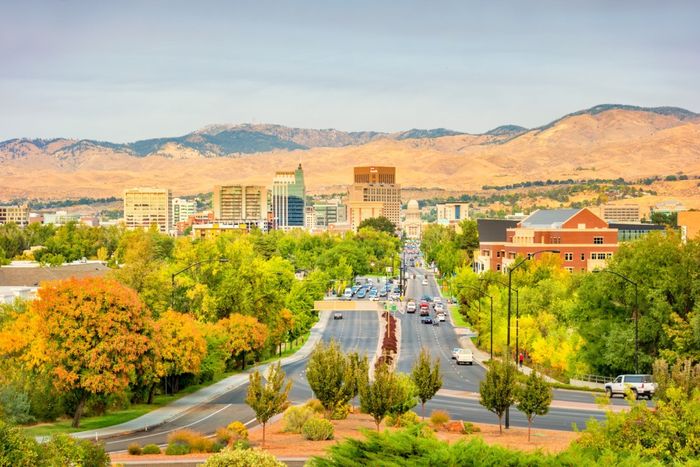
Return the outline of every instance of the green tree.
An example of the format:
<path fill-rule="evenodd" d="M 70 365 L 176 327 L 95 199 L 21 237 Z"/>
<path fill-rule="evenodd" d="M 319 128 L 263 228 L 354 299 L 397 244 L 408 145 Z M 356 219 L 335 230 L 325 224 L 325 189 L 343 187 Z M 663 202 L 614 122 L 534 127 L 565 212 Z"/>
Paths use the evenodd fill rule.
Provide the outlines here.
<path fill-rule="evenodd" d="M 516 375 L 517 371 L 514 365 L 510 363 L 508 357 L 503 361 L 495 360 L 491 361 L 485 377 L 480 383 L 480 403 L 483 407 L 497 415 L 499 422 L 499 432 L 502 433 L 502 417 L 505 412 L 516 400 L 517 393 L 516 380 Z"/>
<path fill-rule="evenodd" d="M 338 407 L 346 404 L 354 397 L 357 392 L 359 373 L 367 367 L 366 356 L 363 362 L 357 357 L 354 363 L 340 350 L 339 345 L 332 339 L 328 344 L 321 342 L 317 343 L 310 357 L 306 372 L 306 377 L 310 387 L 323 406 L 328 417 Z"/>
<path fill-rule="evenodd" d="M 517 407 L 519 411 L 526 415 L 528 422 L 528 443 L 530 440 L 531 427 L 533 419 L 536 415 L 541 416 L 547 413 L 552 400 L 552 391 L 543 378 L 539 376 L 536 372 L 532 371 L 528 377 L 524 385 L 520 390 L 517 396 Z"/>
<path fill-rule="evenodd" d="M 284 371 L 281 368 L 279 361 L 277 364 L 271 364 L 268 368 L 268 373 L 266 377 L 266 382 L 263 382 L 259 371 L 254 371 L 249 378 L 249 386 L 246 399 L 246 404 L 252 408 L 256 415 L 256 420 L 262 424 L 263 432 L 262 445 L 265 445 L 266 424 L 273 416 L 283 412 L 289 405 L 288 395 L 292 386 L 292 382 L 286 379 Z"/>
<path fill-rule="evenodd" d="M 442 386 L 442 378 L 440 372 L 440 368 L 439 359 L 436 358 L 432 366 L 430 353 L 426 348 L 422 347 L 418 358 L 412 369 L 411 377 L 417 389 L 417 394 L 421 404 L 421 415 L 424 420 L 425 413 L 425 403 L 434 397 L 437 392 Z"/>
<path fill-rule="evenodd" d="M 362 221 L 358 226 L 358 230 L 365 228 L 370 228 L 379 231 L 385 232 L 390 234 L 394 234 L 396 230 L 396 226 L 387 218 L 383 216 L 379 216 L 377 217 L 369 218 Z"/>
<path fill-rule="evenodd" d="M 394 392 L 396 388 L 395 375 L 386 364 L 380 364 L 375 368 L 374 380 L 360 388 L 360 398 L 361 410 L 366 413 L 370 414 L 375 422 L 377 431 L 379 431 L 379 427 L 384 418 L 389 414 L 396 405 L 396 398 Z"/>

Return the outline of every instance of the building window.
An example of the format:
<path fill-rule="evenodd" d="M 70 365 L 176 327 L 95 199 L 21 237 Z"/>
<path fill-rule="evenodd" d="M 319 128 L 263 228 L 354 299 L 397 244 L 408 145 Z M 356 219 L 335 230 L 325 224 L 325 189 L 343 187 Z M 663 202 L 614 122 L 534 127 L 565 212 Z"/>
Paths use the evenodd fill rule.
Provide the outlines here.
<path fill-rule="evenodd" d="M 567 272 L 572 273 L 573 273 L 573 267 L 566 267 L 564 268 Z"/>
<path fill-rule="evenodd" d="M 581 253 L 580 257 L 581 259 L 581 261 L 585 261 L 585 253 Z"/>
<path fill-rule="evenodd" d="M 490 250 L 482 250 L 482 255 L 486 257 L 490 257 Z"/>
<path fill-rule="evenodd" d="M 596 253 L 591 253 L 590 255 L 590 259 L 593 260 L 597 259 L 596 258 Z"/>
<path fill-rule="evenodd" d="M 567 261 L 573 261 L 573 253 L 565 253 L 564 256 L 564 260 Z"/>
<path fill-rule="evenodd" d="M 608 259 L 612 258 L 613 254 L 611 253 L 606 253 L 606 258 Z"/>
<path fill-rule="evenodd" d="M 593 242 L 595 244 L 603 244 L 603 237 L 599 236 L 595 236 L 597 237 L 594 237 Z"/>
<path fill-rule="evenodd" d="M 553 237 L 552 240 L 552 244 L 560 244 L 561 242 L 561 238 L 559 237 Z"/>
<path fill-rule="evenodd" d="M 501 271 L 501 265 L 499 264 L 497 264 L 496 270 L 499 271 Z"/>

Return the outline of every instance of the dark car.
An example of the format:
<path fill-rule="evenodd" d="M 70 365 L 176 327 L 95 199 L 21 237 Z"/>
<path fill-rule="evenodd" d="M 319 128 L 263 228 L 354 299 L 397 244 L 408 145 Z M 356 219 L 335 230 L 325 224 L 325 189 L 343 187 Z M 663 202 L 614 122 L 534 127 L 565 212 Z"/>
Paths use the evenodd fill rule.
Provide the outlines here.
<path fill-rule="evenodd" d="M 343 319 L 343 317 L 342 313 L 336 312 L 333 317 L 335 321 L 336 320 L 339 319 Z"/>
<path fill-rule="evenodd" d="M 425 316 L 421 318 L 421 323 L 426 324 L 433 324 L 433 319 L 429 316 Z"/>
<path fill-rule="evenodd" d="M 428 302 L 432 302 L 432 297 L 428 295 L 423 295 L 422 298 L 422 300 Z"/>

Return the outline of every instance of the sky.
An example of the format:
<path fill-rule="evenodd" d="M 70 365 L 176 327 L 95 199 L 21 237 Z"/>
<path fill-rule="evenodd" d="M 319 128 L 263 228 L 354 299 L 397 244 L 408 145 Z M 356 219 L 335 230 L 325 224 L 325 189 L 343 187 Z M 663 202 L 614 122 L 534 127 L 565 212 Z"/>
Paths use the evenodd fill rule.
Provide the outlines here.
<path fill-rule="evenodd" d="M 676 106 L 700 113 L 700 1 L 578 1 L 303 1 L 121 1 L 115 2 L 0 0 L 0 141 L 17 137 L 65 137 L 127 142 L 145 138 L 181 135 L 213 123 L 274 123 L 297 127 L 385 131 L 443 127 L 477 134 L 507 123 L 535 128 L 571 112 L 608 102 L 644 106 Z"/>

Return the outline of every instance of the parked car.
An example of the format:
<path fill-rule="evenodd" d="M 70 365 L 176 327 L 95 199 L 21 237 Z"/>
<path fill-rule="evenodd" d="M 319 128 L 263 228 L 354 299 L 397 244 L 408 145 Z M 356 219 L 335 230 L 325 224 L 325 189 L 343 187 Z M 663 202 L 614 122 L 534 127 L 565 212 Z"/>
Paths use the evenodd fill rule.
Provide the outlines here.
<path fill-rule="evenodd" d="M 426 324 L 431 324 L 433 323 L 433 319 L 429 316 L 423 316 L 421 319 L 421 323 Z"/>
<path fill-rule="evenodd" d="M 469 349 L 460 349 L 456 356 L 456 362 L 458 365 L 465 364 L 469 365 L 473 365 L 473 352 Z"/>
<path fill-rule="evenodd" d="M 353 292 L 351 288 L 346 288 L 343 295 L 343 299 L 345 300 L 349 300 L 352 298 Z"/>
<path fill-rule="evenodd" d="M 653 382 L 652 376 L 647 374 L 632 374 L 628 375 L 619 375 L 613 382 L 604 384 L 606 395 L 611 398 L 615 395 L 624 395 L 627 388 L 631 389 L 634 399 L 638 399 L 640 397 L 647 397 L 650 401 L 653 397 L 657 388 L 657 384 Z"/>
<path fill-rule="evenodd" d="M 363 287 L 357 292 L 356 297 L 360 299 L 364 299 L 366 297 L 367 293 L 367 292 L 366 288 Z"/>
<path fill-rule="evenodd" d="M 343 317 L 342 313 L 338 312 L 335 312 L 333 316 L 334 320 L 343 319 Z"/>
<path fill-rule="evenodd" d="M 406 308 L 406 312 L 409 313 L 415 313 L 416 311 L 416 303 L 413 301 L 411 301 L 407 303 Z"/>

